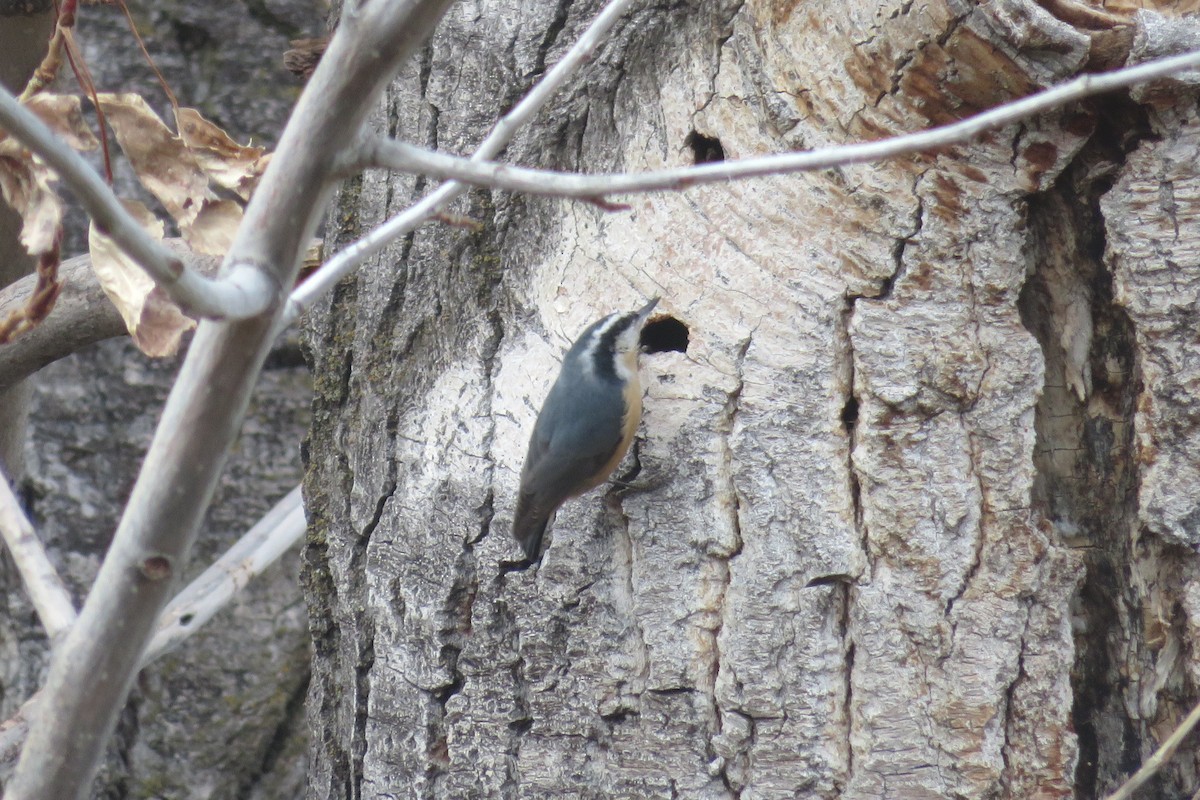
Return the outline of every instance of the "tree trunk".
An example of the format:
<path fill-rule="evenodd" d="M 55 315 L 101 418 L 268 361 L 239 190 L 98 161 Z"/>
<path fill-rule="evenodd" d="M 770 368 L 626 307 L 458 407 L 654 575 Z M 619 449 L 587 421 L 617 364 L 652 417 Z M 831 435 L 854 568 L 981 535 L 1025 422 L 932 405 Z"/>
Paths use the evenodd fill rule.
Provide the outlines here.
<path fill-rule="evenodd" d="M 1198 662 L 1186 643 L 1200 622 L 1198 478 L 1194 341 L 1200 205 L 1194 166 L 1200 137 L 1194 99 L 1167 94 L 1102 97 L 986 136 L 975 145 L 878 164 L 630 199 L 629 211 L 475 191 L 455 208 L 479 228 L 425 227 L 340 288 L 308 328 L 317 392 L 306 489 L 312 524 L 304 568 L 316 651 L 309 715 L 314 730 L 309 797 L 603 797 L 1088 798 L 1115 789 L 1195 703 Z M 585 171 L 635 170 L 872 139 L 954 121 L 1095 67 L 1130 31 L 1084 16 L 1058 18 L 1032 1 L 896 3 L 714 3 L 646 8 L 631 15 L 555 105 L 507 150 L 511 162 Z M 523 570 L 509 533 L 519 472 L 534 418 L 566 347 L 590 321 L 653 297 L 690 332 L 687 351 L 644 356 L 645 418 L 624 474 L 639 486 L 597 490 L 560 510 L 542 564 Z M 377 125 L 401 137 L 463 154 L 574 39 L 601 4 L 527 2 L 454 7 L 422 59 L 397 80 Z M 424 192 L 423 181 L 371 174 L 342 190 L 329 239 L 343 244 Z M 1197 787 L 1195 755 L 1180 755 L 1146 797 L 1188 797 Z"/>

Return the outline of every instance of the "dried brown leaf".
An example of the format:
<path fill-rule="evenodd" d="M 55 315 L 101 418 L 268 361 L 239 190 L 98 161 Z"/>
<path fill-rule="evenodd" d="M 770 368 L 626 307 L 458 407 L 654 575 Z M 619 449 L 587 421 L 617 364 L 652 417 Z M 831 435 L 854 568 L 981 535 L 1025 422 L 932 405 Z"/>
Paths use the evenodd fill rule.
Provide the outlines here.
<path fill-rule="evenodd" d="M 47 167 L 19 153 L 15 155 L 0 154 L 0 191 L 5 201 L 22 217 L 21 243 L 30 254 L 37 257 L 50 252 L 55 248 L 62 231 L 63 203 L 51 186 L 54 175 Z M 0 151 L 6 150 L 6 141 L 0 144 Z"/>
<path fill-rule="evenodd" d="M 210 190 L 208 177 L 183 139 L 172 132 L 138 94 L 102 94 L 97 99 L 118 142 L 142 184 L 158 199 L 183 230 L 190 226 L 207 201 L 217 199 Z"/>
<path fill-rule="evenodd" d="M 200 166 L 217 185 L 235 192 L 244 199 L 248 200 L 270 157 L 263 148 L 239 145 L 222 129 L 204 118 L 197 110 L 190 108 L 176 108 L 175 113 L 176 123 L 180 136 L 192 152 Z"/>
<path fill-rule="evenodd" d="M 49 94 L 38 94 L 21 103 L 37 116 L 72 148 L 78 151 L 89 151 L 98 147 L 98 142 L 85 121 L 82 111 L 80 97 L 73 95 Z"/>
<path fill-rule="evenodd" d="M 173 355 L 177 350 L 183 333 L 195 327 L 195 322 L 184 315 L 147 274 L 108 237 L 98 231 L 93 223 L 89 229 L 89 247 L 93 266 L 102 287 L 119 311 L 135 343 L 143 353 L 153 357 Z M 134 201 L 124 201 L 127 210 L 156 238 L 161 239 L 163 235 L 163 224 L 141 203 Z"/>
<path fill-rule="evenodd" d="M 228 251 L 243 215 L 241 205 L 231 200 L 208 201 L 190 226 L 183 230 L 183 238 L 195 252 L 207 255 L 222 256 Z"/>
<path fill-rule="evenodd" d="M 21 242 L 30 254 L 38 258 L 56 251 L 62 228 L 63 204 L 52 185 L 57 176 L 17 140 L 0 131 L 0 195 L 22 218 Z M 96 147 L 96 141 L 84 122 L 78 97 L 59 95 L 37 95 L 24 104 L 74 148 L 84 150 Z"/>

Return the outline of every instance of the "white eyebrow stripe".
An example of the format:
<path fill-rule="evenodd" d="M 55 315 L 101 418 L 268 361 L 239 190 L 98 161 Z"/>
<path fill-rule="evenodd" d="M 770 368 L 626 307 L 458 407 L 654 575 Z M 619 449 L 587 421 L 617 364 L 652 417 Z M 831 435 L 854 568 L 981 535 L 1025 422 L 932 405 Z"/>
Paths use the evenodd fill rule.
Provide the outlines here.
<path fill-rule="evenodd" d="M 600 326 L 593 332 L 593 344 L 622 320 L 623 315 L 615 313 L 605 318 Z"/>
<path fill-rule="evenodd" d="M 591 334 L 582 354 L 584 375 L 589 379 L 595 379 L 595 353 L 604 335 L 621 320 L 622 315 L 615 313 L 609 315 Z"/>

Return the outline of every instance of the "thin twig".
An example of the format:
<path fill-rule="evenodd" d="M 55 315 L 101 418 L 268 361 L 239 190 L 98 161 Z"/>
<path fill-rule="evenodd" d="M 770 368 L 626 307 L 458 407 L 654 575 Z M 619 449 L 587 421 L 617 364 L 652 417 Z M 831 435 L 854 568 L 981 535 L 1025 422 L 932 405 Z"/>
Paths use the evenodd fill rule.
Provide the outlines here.
<path fill-rule="evenodd" d="M 10 93 L 0 86 L 0 127 L 46 161 L 75 194 L 95 223 L 144 269 L 182 309 L 197 316 L 216 319 L 241 319 L 257 316 L 269 306 L 277 289 L 261 269 L 243 263 L 219 280 L 211 280 L 187 268 L 179 258 L 153 238 L 129 215 L 111 190 L 88 164 Z"/>
<path fill-rule="evenodd" d="M 29 520 L 22 511 L 5 475 L 0 471 L 0 530 L 24 583 L 29 597 L 52 643 L 76 621 L 77 613 L 69 592 L 51 563 Z"/>
<path fill-rule="evenodd" d="M 467 190 L 468 185 L 450 180 L 417 203 L 389 220 L 337 254 L 292 293 L 281 320 L 281 328 L 291 324 L 319 297 L 332 288 L 339 280 L 390 243 L 430 220 L 448 204 Z M 571 48 L 510 112 L 502 117 L 472 157 L 473 161 L 486 161 L 500 152 L 520 130 L 582 65 L 589 60 L 602 39 L 634 0 L 611 0 Z"/>
<path fill-rule="evenodd" d="M 117 0 L 117 4 L 125 16 L 130 31 L 138 45 L 144 60 L 153 72 L 162 89 L 166 95 L 172 109 L 179 109 L 179 103 L 176 96 L 165 77 L 150 54 L 140 33 L 125 0 Z"/>
<path fill-rule="evenodd" d="M 1154 776 L 1171 758 L 1187 736 L 1200 720 L 1200 704 L 1197 704 L 1183 721 L 1168 738 L 1143 765 L 1136 773 L 1132 776 L 1115 792 L 1108 796 L 1107 800 L 1129 800 L 1135 791 Z"/>
<path fill-rule="evenodd" d="M 299 486 L 281 500 L 240 539 L 203 573 L 177 594 L 158 619 L 154 636 L 144 653 L 141 666 L 145 666 L 179 646 L 186 639 L 196 633 L 234 598 L 238 591 L 273 564 L 282 554 L 300 541 L 306 529 Z M 26 700 L 14 715 L 0 724 L 0 772 L 6 771 L 15 761 L 21 746 L 28 733 L 30 721 L 42 697 L 39 690 Z"/>
<path fill-rule="evenodd" d="M 58 26 L 63 35 L 63 51 L 80 88 L 90 99 L 98 124 L 104 174 L 108 185 L 112 185 L 114 180 L 107 122 L 103 108 L 99 103 L 96 87 L 89 68 L 74 39 L 74 28 L 78 0 L 64 0 L 59 11 Z"/>
<path fill-rule="evenodd" d="M 232 547 L 174 598 L 159 618 L 156 631 L 143 657 L 143 666 L 178 646 L 228 604 L 229 600 L 300 540 L 306 528 L 301 489 L 298 485 L 282 499 Z"/>
<path fill-rule="evenodd" d="M 873 161 L 966 142 L 981 133 L 1088 96 L 1127 87 L 1200 65 L 1200 53 L 1187 53 L 1099 75 L 1088 75 L 959 122 L 931 130 L 868 143 L 630 175 L 587 176 L 519 168 L 488 161 L 591 54 L 598 41 L 630 3 L 626 0 L 610 3 L 572 49 L 517 107 L 500 121 L 469 161 L 397 143 L 382 144 L 365 139 L 357 155 L 362 163 L 416 171 L 451 180 L 419 202 L 340 252 L 294 291 L 284 312 L 284 324 L 290 324 L 335 283 L 392 241 L 434 217 L 442 207 L 465 191 L 463 183 L 603 202 L 603 195 L 685 188 L 694 185 Z"/>
<path fill-rule="evenodd" d="M 47 53 L 28 81 L 19 97 L 20 101 L 25 101 L 40 92 L 56 78 L 62 60 L 63 42 L 65 34 L 60 18 L 56 23 L 54 32 L 49 41 L 47 48 Z"/>
<path fill-rule="evenodd" d="M 1200 64 L 1200 50 L 1102 74 L 1084 76 L 949 125 L 877 141 L 824 148 L 805 152 L 781 154 L 632 174 L 588 175 L 524 168 L 496 162 L 452 156 L 380 137 L 366 142 L 363 153 L 368 165 L 421 174 L 496 189 L 595 201 L 610 195 L 681 189 L 704 184 L 873 162 L 965 143 L 983 133 L 1087 97 L 1163 77 Z"/>

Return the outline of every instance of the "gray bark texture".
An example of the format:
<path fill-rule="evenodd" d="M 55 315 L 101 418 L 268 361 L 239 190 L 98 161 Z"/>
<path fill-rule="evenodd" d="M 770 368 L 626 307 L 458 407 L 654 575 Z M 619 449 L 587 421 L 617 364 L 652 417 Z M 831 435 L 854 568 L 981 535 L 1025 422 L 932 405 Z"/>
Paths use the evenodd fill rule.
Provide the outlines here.
<path fill-rule="evenodd" d="M 986 136 L 976 144 L 878 164 L 630 199 L 626 212 L 475 190 L 454 208 L 480 228 L 424 227 L 343 284 L 306 329 L 316 393 L 305 488 L 311 524 L 303 567 L 316 655 L 310 691 L 310 797 L 1058 798 L 1103 796 L 1130 774 L 1196 702 L 1200 663 L 1190 644 L 1200 626 L 1200 449 L 1197 330 L 1200 123 L 1194 97 L 1169 88 L 1137 100 L 1102 97 Z M 1083 72 L 1103 39 L 1067 3 L 856 0 L 835 3 L 713 2 L 644 6 L 622 23 L 583 74 L 506 152 L 513 163 L 599 172 L 683 164 L 721 151 L 728 158 L 878 138 L 956 120 Z M 646 411 L 633 455 L 621 470 L 637 488 L 599 490 L 562 507 L 542 564 L 524 570 L 509 532 L 522 459 L 535 416 L 567 346 L 591 320 L 653 297 L 691 332 L 688 350 L 642 357 Z M 408 140 L 463 154 L 570 43 L 601 4 L 528 1 L 455 5 L 422 58 L 396 80 L 374 123 Z M 373 173 L 344 187 L 328 235 L 334 244 L 352 239 L 426 190 L 423 181 Z M 1197 789 L 1197 755 L 1186 749 L 1141 797 L 1187 798 Z"/>
<path fill-rule="evenodd" d="M 292 798 L 303 790 L 307 758 L 303 703 L 309 674 L 307 622 L 297 580 L 298 558 L 292 554 L 243 592 L 234 604 L 178 650 L 143 671 L 123 714 L 92 796 L 110 798 Z M 26 471 L 18 488 L 52 558 L 80 603 L 90 587 L 135 478 L 180 360 L 150 361 L 124 339 L 89 347 L 32 377 L 29 429 L 24 434 Z M 133 9 L 143 36 L 182 104 L 195 106 L 237 138 L 270 145 L 277 136 L 301 87 L 282 67 L 281 58 L 291 37 L 321 33 L 325 9 L 319 1 L 194 4 L 153 4 L 152 10 Z M 299 445 L 308 424 L 311 385 L 293 337 L 272 355 L 241 437 L 180 587 L 203 570 L 301 478 Z M 0 562 L 0 719 L 9 716 L 43 681 L 48 661 L 47 642 L 7 555 Z M 87 6 L 80 9 L 76 33 L 100 91 L 141 91 L 164 114 L 164 99 L 117 6 Z M 86 246 L 76 211 L 63 258 Z M 119 193 L 136 191 L 118 157 Z M 66 66 L 56 91 L 79 91 Z M 12 763 L 0 770 L 0 780 L 7 779 Z"/>

